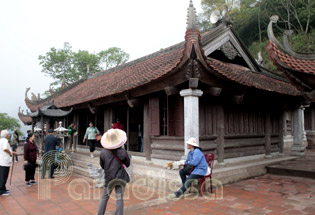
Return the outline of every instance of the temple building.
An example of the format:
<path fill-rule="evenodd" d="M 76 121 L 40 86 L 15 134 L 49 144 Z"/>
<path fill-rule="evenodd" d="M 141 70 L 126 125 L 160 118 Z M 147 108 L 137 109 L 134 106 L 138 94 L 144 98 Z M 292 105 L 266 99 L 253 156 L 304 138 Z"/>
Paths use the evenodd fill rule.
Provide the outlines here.
<path fill-rule="evenodd" d="M 299 55 L 295 56 L 284 52 L 271 37 L 269 45 L 269 55 L 286 76 L 271 72 L 258 64 L 237 35 L 227 17 L 223 17 L 218 24 L 209 31 L 201 34 L 198 29 L 195 9 L 191 0 L 188 12 L 185 40 L 172 46 L 109 70 L 92 75 L 60 90 L 46 99 L 31 101 L 26 94 L 25 103 L 33 115 L 50 101 L 54 101 L 55 107 L 67 111 L 63 118 L 66 126 L 75 121 L 79 136 L 74 137 L 77 148 L 86 149 L 83 139 L 89 120 L 103 133 L 109 130 L 117 117 L 125 126 L 128 138 L 127 149 L 134 156 L 144 157 L 148 162 L 153 159 L 168 160 L 179 160 L 186 152 L 185 141 L 192 136 L 196 137 L 205 153 L 214 153 L 218 163 L 224 163 L 225 159 L 259 155 L 268 157 L 284 152 L 284 136 L 287 129 L 286 115 L 288 111 L 293 113 L 293 137 L 292 154 L 299 155 L 304 154 L 305 148 L 302 140 L 303 128 L 303 109 L 306 104 L 305 117 L 305 129 L 315 132 L 314 91 L 314 74 L 314 55 L 304 59 Z M 143 152 L 140 146 L 143 141 Z"/>
<path fill-rule="evenodd" d="M 267 51 L 274 64 L 285 76 L 290 82 L 293 85 L 299 90 L 304 98 L 304 101 L 301 105 L 300 109 L 294 112 L 293 121 L 302 118 L 300 124 L 295 122 L 293 130 L 299 131 L 301 127 L 306 130 L 307 141 L 309 148 L 315 148 L 315 53 L 300 53 L 293 50 L 289 43 L 288 38 L 293 32 L 291 29 L 284 32 L 283 41 L 283 45 L 278 41 L 273 32 L 272 25 L 278 21 L 279 17 L 275 15 L 271 17 L 268 27 L 268 33 L 269 41 L 267 45 Z M 300 133 L 296 133 L 294 136 L 296 137 L 293 147 L 294 150 L 304 149 L 300 148 L 300 143 L 296 145 L 296 141 L 301 141 Z"/>

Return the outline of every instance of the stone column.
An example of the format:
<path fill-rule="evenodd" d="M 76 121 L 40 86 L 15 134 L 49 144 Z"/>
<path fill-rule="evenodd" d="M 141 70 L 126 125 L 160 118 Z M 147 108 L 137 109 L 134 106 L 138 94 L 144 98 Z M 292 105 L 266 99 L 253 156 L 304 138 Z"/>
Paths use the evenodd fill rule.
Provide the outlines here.
<path fill-rule="evenodd" d="M 186 141 L 191 137 L 195 137 L 198 143 L 199 143 L 199 98 L 204 93 L 200 90 L 196 89 L 186 89 L 181 91 L 180 90 L 180 95 L 185 98 L 184 99 L 184 131 L 185 151 L 185 155 L 189 154 L 188 153 Z"/>
<path fill-rule="evenodd" d="M 304 155 L 305 151 L 305 147 L 303 141 L 303 121 L 302 119 L 303 115 L 301 107 L 299 107 L 295 109 L 293 115 L 293 144 L 291 148 L 291 154 L 293 155 L 297 155 L 299 156 Z"/>

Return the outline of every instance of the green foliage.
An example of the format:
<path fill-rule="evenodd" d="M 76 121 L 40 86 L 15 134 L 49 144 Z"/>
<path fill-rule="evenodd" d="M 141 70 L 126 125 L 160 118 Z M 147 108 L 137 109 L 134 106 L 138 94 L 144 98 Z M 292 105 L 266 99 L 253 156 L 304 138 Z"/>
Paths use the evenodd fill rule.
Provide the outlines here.
<path fill-rule="evenodd" d="M 105 69 L 109 69 L 125 63 L 129 60 L 129 54 L 126 53 L 119 48 L 115 47 L 113 47 L 101 52 L 98 55 L 102 64 L 103 62 L 105 65 Z"/>
<path fill-rule="evenodd" d="M 129 55 L 119 48 L 113 47 L 101 52 L 97 54 L 89 52 L 85 50 L 80 50 L 77 52 L 73 52 L 71 47 L 69 43 L 65 42 L 62 49 L 51 48 L 49 52 L 44 55 L 39 55 L 40 64 L 42 67 L 42 72 L 57 80 L 50 85 L 55 87 L 63 82 L 70 84 L 75 82 L 87 76 L 87 72 L 92 73 L 100 72 L 104 69 L 102 65 L 107 69 L 117 66 L 126 62 L 129 60 Z M 43 95 L 48 97 L 50 95 L 49 91 L 45 91 Z"/>
<path fill-rule="evenodd" d="M 9 129 L 13 130 L 17 128 L 19 128 L 22 126 L 18 123 L 20 122 L 16 119 L 7 115 L 7 113 L 0 113 L 0 130 Z"/>
<path fill-rule="evenodd" d="M 257 59 L 257 53 L 261 52 L 264 62 L 265 67 L 272 71 L 278 72 L 277 68 L 272 63 L 266 50 L 266 45 L 268 41 L 267 29 L 271 15 L 279 15 L 279 20 L 273 29 L 275 34 L 280 42 L 282 41 L 283 31 L 289 29 L 294 31 L 294 33 L 289 39 L 290 44 L 295 51 L 302 52 L 315 52 L 315 1 L 307 0 L 280 0 L 276 1 L 272 0 L 202 0 L 201 4 L 203 11 L 198 18 L 201 32 L 207 31 L 211 28 L 210 19 L 210 15 L 215 9 L 222 10 L 224 4 L 228 4 L 229 16 L 233 23 L 233 28 L 238 34 L 253 56 L 253 57 Z"/>
<path fill-rule="evenodd" d="M 305 34 L 309 34 L 315 27 L 315 1 L 307 0 L 280 0 L 276 1 L 272 0 L 203 0 L 201 1 L 203 12 L 199 16 L 199 24 L 202 32 L 210 29 L 210 13 L 216 9 L 222 10 L 223 4 L 228 4 L 229 15 L 233 22 L 233 27 L 246 45 L 250 45 L 252 43 L 260 40 L 263 41 L 268 38 L 267 35 L 267 28 L 271 15 L 278 15 L 280 18 L 277 24 L 279 31 L 281 28 L 281 31 L 275 33 L 282 33 L 283 30 L 290 29 L 294 30 L 295 33 L 300 35 Z"/>
<path fill-rule="evenodd" d="M 40 64 L 42 67 L 42 72 L 46 73 L 47 74 L 53 78 L 59 80 L 64 80 L 70 83 L 72 83 L 77 80 L 80 76 L 80 74 L 77 74 L 74 69 L 73 64 L 73 58 L 72 47 L 68 44 L 70 43 L 65 42 L 64 44 L 64 48 L 62 49 L 51 48 L 50 50 L 51 51 L 46 53 L 46 55 L 41 55 L 39 56 Z M 56 86 L 57 83 L 52 84 Z"/>
<path fill-rule="evenodd" d="M 304 34 L 292 35 L 289 39 L 290 44 L 293 49 L 298 52 L 315 52 L 315 30 L 313 30 L 308 34 Z"/>
<path fill-rule="evenodd" d="M 267 42 L 270 40 L 265 40 L 260 43 L 261 42 L 253 42 L 248 48 L 250 52 L 255 59 L 258 59 L 258 52 L 261 52 L 262 57 L 264 61 L 264 67 L 270 70 L 271 71 L 279 73 L 277 72 L 279 72 L 275 65 L 274 66 L 273 61 L 269 60 L 269 56 L 266 50 L 266 48 Z"/>

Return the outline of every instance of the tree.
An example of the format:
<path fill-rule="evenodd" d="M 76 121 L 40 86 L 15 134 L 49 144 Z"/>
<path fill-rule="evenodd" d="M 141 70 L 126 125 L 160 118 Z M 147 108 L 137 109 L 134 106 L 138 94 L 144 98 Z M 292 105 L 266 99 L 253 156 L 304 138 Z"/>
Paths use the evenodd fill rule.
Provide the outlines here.
<path fill-rule="evenodd" d="M 71 84 L 87 76 L 87 72 L 92 73 L 101 72 L 104 68 L 101 66 L 104 65 L 106 70 L 124 63 L 128 61 L 129 55 L 119 48 L 113 47 L 96 54 L 87 52 L 86 50 L 80 50 L 77 52 L 73 52 L 72 48 L 68 42 L 65 42 L 62 49 L 51 48 L 49 52 L 44 55 L 39 55 L 40 64 L 42 67 L 42 72 L 47 74 L 56 80 L 55 82 L 51 83 L 51 86 L 56 86 L 62 83 Z M 43 94 L 45 95 L 49 95 L 49 90 Z"/>
<path fill-rule="evenodd" d="M 271 0 L 203 0 L 201 1 L 203 11 L 199 16 L 199 23 L 201 31 L 206 31 L 210 29 L 210 14 L 216 9 L 221 11 L 224 4 L 228 4 L 229 15 L 233 22 L 233 28 L 237 33 L 255 58 L 260 51 L 265 61 L 265 66 L 271 70 L 276 71 L 276 69 L 270 61 L 265 48 L 268 41 L 267 28 L 272 15 L 279 15 L 279 20 L 274 29 L 275 34 L 279 36 L 279 41 L 282 41 L 283 30 L 293 30 L 295 34 L 290 37 L 290 44 L 296 51 L 303 52 L 315 52 L 315 46 L 314 36 L 315 32 L 315 1 L 307 0 L 281 0 L 277 1 Z"/>
<path fill-rule="evenodd" d="M 42 67 L 42 72 L 47 74 L 53 78 L 57 81 L 51 84 L 53 85 L 57 85 L 58 81 L 62 81 L 63 80 L 69 83 L 73 83 L 81 77 L 81 74 L 76 73 L 74 69 L 73 62 L 73 57 L 72 48 L 69 43 L 65 42 L 64 45 L 63 49 L 61 49 L 51 48 L 49 52 L 46 53 L 46 55 L 41 55 L 39 56 L 40 64 Z"/>
<path fill-rule="evenodd" d="M 7 113 L 0 113 L 0 130 L 9 129 L 13 130 L 21 127 L 21 125 L 20 125 L 18 120 L 14 118 L 7 115 Z"/>
<path fill-rule="evenodd" d="M 117 66 L 126 63 L 129 59 L 129 55 L 119 48 L 115 47 L 112 47 L 104 51 L 102 51 L 98 54 L 100 58 L 101 63 L 105 64 L 105 68 L 106 70 Z"/>

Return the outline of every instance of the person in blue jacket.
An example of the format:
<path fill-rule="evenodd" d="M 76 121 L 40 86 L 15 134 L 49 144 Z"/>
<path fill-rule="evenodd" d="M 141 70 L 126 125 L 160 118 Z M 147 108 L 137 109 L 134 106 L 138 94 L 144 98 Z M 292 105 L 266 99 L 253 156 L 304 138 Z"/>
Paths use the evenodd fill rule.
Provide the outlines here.
<path fill-rule="evenodd" d="M 178 198 L 182 196 L 185 193 L 186 189 L 190 187 L 193 180 L 198 179 L 203 176 L 207 175 L 208 165 L 204 155 L 199 147 L 199 145 L 194 137 L 192 137 L 186 142 L 187 144 L 187 149 L 190 150 L 188 154 L 187 161 L 186 159 L 185 164 L 190 164 L 188 165 L 193 166 L 193 169 L 191 173 L 187 175 L 187 173 L 182 168 L 179 172 L 182 182 L 182 187 L 177 191 L 173 194 L 170 195 L 170 198 Z"/>

